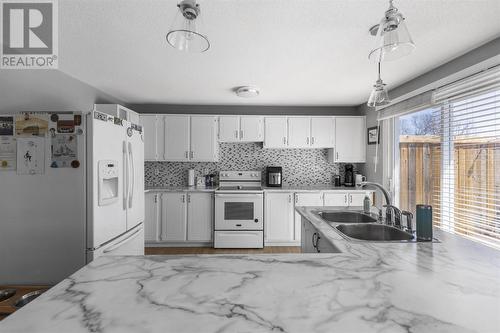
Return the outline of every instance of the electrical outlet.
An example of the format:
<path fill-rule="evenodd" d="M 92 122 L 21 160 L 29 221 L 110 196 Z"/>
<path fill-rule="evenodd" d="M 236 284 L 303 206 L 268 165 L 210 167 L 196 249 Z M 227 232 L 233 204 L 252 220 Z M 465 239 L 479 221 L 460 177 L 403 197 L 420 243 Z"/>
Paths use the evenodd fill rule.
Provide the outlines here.
<path fill-rule="evenodd" d="M 159 173 L 159 168 L 155 168 L 154 170 L 154 174 L 157 176 L 158 176 L 160 172 Z"/>

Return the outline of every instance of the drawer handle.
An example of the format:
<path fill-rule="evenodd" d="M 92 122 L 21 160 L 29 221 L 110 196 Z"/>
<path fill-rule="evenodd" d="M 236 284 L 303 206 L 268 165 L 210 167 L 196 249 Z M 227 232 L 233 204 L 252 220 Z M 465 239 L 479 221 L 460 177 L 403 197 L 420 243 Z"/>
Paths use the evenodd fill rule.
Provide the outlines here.
<path fill-rule="evenodd" d="M 241 227 L 243 225 L 241 224 L 236 224 L 237 227 Z"/>

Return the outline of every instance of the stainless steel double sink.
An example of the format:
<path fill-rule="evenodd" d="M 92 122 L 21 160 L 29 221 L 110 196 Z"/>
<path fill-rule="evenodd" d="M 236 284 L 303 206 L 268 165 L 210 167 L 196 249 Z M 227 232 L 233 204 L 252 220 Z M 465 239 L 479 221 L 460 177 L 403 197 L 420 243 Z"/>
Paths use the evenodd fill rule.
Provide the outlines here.
<path fill-rule="evenodd" d="M 375 217 L 357 211 L 320 211 L 316 213 L 331 226 L 337 230 L 344 238 L 365 241 L 398 242 L 405 242 L 414 241 L 414 236 L 411 234 L 395 227 L 378 223 Z"/>

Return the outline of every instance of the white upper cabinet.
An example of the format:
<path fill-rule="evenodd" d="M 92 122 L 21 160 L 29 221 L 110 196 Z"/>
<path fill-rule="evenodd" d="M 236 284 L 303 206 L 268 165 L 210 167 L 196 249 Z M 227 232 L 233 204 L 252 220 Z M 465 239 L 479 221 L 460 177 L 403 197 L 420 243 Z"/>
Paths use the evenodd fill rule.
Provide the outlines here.
<path fill-rule="evenodd" d="M 189 155 L 190 161 L 201 162 L 217 161 L 218 157 L 217 130 L 217 116 L 191 116 L 190 134 L 191 138 L 190 143 L 190 151 Z"/>
<path fill-rule="evenodd" d="M 162 116 L 156 115 L 141 115 L 140 118 L 141 125 L 143 126 L 144 138 L 144 155 L 146 161 L 156 161 L 165 159 L 164 152 L 164 121 Z"/>
<path fill-rule="evenodd" d="M 266 117 L 264 121 L 265 125 L 264 136 L 265 134 L 264 144 L 264 148 L 287 148 L 287 117 Z"/>
<path fill-rule="evenodd" d="M 243 142 L 263 142 L 263 117 L 259 116 L 240 116 L 240 140 Z"/>
<path fill-rule="evenodd" d="M 265 117 L 265 131 L 264 148 L 333 148 L 335 145 L 335 121 L 334 117 L 310 117 L 299 116 L 295 117 Z"/>
<path fill-rule="evenodd" d="M 164 150 L 163 157 L 159 160 L 172 161 L 185 161 L 208 162 L 217 161 L 218 157 L 217 130 L 217 116 L 197 116 L 175 115 L 167 115 L 162 117 L 164 118 Z"/>
<path fill-rule="evenodd" d="M 298 148 L 310 148 L 311 138 L 311 128 L 310 124 L 311 118 L 309 117 L 288 117 L 288 138 L 287 142 L 289 147 Z"/>
<path fill-rule="evenodd" d="M 190 143 L 189 127 L 190 120 L 190 116 L 178 115 L 169 115 L 165 117 L 165 160 L 170 161 L 189 161 Z"/>
<path fill-rule="evenodd" d="M 312 117 L 311 120 L 311 138 L 310 142 L 312 148 L 333 148 L 335 145 L 335 121 L 333 117 Z"/>
<path fill-rule="evenodd" d="M 219 116 L 219 142 L 263 142 L 263 117 L 259 116 Z"/>
<path fill-rule="evenodd" d="M 366 133 L 365 117 L 336 117 L 335 122 L 335 148 L 329 151 L 329 161 L 337 163 L 341 162 L 346 163 L 364 163 L 366 159 Z"/>
<path fill-rule="evenodd" d="M 240 121 L 239 116 L 219 116 L 219 142 L 236 142 L 240 141 L 239 138 L 240 132 L 239 125 Z"/>

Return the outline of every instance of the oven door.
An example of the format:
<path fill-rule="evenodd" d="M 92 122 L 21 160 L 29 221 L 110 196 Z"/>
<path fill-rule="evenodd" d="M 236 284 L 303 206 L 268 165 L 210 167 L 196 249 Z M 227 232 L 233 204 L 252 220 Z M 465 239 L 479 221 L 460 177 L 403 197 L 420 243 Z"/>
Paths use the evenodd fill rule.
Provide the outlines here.
<path fill-rule="evenodd" d="M 263 230 L 263 193 L 223 193 L 216 193 L 215 198 L 215 230 Z"/>

